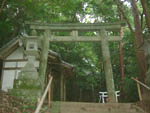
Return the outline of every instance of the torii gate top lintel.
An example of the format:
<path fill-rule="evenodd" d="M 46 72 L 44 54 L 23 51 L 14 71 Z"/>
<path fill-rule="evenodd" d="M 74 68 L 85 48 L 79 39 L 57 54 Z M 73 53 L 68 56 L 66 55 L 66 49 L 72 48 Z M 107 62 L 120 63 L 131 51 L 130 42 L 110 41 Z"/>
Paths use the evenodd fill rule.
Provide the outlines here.
<path fill-rule="evenodd" d="M 31 29 L 35 29 L 46 30 L 46 29 L 54 31 L 56 30 L 59 31 L 57 30 L 66 31 L 76 30 L 79 31 L 77 30 L 81 31 L 79 30 L 84 31 L 84 30 L 87 31 L 99 31 L 100 29 L 104 29 L 109 31 L 120 30 L 121 27 L 126 25 L 124 24 L 126 23 L 121 22 L 115 23 L 74 23 L 58 24 L 50 24 L 46 23 L 32 22 L 26 22 L 26 25 L 30 25 L 30 26 Z"/>

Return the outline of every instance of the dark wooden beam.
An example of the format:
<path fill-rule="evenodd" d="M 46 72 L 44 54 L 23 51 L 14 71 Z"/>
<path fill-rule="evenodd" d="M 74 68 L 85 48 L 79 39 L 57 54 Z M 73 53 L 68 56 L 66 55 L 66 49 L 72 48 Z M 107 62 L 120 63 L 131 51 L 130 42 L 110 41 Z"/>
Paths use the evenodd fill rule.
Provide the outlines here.
<path fill-rule="evenodd" d="M 29 60 L 26 59 L 7 59 L 2 61 L 6 62 L 24 62 Z"/>
<path fill-rule="evenodd" d="M 4 70 L 20 70 L 24 67 L 3 67 L 5 68 L 1 68 Z"/>
<path fill-rule="evenodd" d="M 20 70 L 25 67 L 3 67 L 2 70 Z M 36 67 L 37 70 L 40 68 Z"/>
<path fill-rule="evenodd" d="M 20 69 L 24 67 L 6 67 L 2 69 L 5 70 L 22 70 Z"/>

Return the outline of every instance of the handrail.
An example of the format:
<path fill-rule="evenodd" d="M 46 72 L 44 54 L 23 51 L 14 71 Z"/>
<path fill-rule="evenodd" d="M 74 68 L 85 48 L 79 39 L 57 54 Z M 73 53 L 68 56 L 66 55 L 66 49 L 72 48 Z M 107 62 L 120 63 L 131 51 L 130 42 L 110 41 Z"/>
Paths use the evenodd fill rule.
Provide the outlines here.
<path fill-rule="evenodd" d="M 47 86 L 44 92 L 44 94 L 43 94 L 41 99 L 34 113 L 39 113 L 40 110 L 42 105 L 43 105 L 43 103 L 49 88 L 51 85 L 53 77 L 51 75 L 51 77 Z"/>
<path fill-rule="evenodd" d="M 147 89 L 150 90 L 150 87 L 145 84 L 141 82 L 135 78 L 132 77 L 131 79 L 135 81 Z"/>

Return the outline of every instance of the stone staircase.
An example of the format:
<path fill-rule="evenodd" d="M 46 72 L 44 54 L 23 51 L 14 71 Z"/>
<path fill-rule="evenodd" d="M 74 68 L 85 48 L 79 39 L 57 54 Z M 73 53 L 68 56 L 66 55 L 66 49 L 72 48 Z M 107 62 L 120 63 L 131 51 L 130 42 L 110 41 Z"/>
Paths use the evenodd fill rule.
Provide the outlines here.
<path fill-rule="evenodd" d="M 85 103 L 81 102 L 83 103 L 77 102 L 53 102 L 51 112 L 49 113 L 145 113 L 142 109 L 135 105 L 130 103 L 108 103 L 104 104 L 98 103 Z"/>

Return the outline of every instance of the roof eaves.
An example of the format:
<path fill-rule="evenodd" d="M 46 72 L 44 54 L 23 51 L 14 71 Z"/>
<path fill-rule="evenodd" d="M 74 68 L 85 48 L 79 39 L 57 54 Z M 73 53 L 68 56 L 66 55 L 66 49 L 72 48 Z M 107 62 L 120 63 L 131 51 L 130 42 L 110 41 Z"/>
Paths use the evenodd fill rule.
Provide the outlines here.
<path fill-rule="evenodd" d="M 6 54 L 7 54 L 10 49 L 17 44 L 20 44 L 18 43 L 19 41 L 19 36 L 13 39 L 7 43 L 2 47 L 0 49 L 0 59 L 3 59 L 5 55 Z"/>

